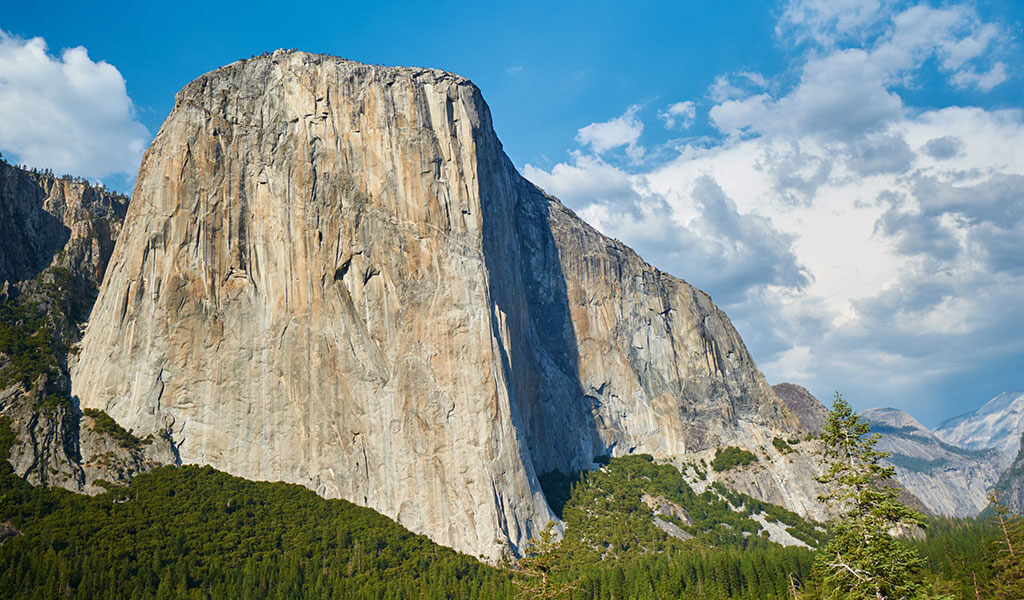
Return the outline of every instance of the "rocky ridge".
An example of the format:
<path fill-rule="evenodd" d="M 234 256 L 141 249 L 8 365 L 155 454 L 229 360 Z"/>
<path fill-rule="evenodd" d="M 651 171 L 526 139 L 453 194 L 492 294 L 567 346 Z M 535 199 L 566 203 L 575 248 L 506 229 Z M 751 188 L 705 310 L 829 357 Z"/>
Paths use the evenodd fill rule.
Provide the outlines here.
<path fill-rule="evenodd" d="M 896 479 L 922 502 L 928 511 L 937 515 L 956 517 L 974 517 L 988 505 L 987 495 L 998 480 L 1004 464 L 999 451 L 990 449 L 976 450 L 958 447 L 944 441 L 904 411 L 890 408 L 875 408 L 864 412 L 862 416 L 870 423 L 873 432 L 882 434 L 876 449 L 891 453 L 886 461 L 896 468 Z"/>
<path fill-rule="evenodd" d="M 464 78 L 437 70 L 375 67 L 301 52 L 276 52 L 272 56 L 230 64 L 187 85 L 144 158 L 134 195 L 73 372 L 73 390 L 84 406 L 103 410 L 143 435 L 169 430 L 184 463 L 206 463 L 244 477 L 299 482 L 328 497 L 343 497 L 371 507 L 444 544 L 490 558 L 519 550 L 552 516 L 535 477 L 540 471 L 589 469 L 599 455 L 643 452 L 670 461 L 728 444 L 762 449 L 777 435 L 801 435 L 801 419 L 769 388 L 728 319 L 703 292 L 648 265 L 629 248 L 602 235 L 520 176 L 500 148 L 479 90 Z M 759 480 L 762 494 L 811 494 L 814 466 Z M 787 504 L 806 515 L 814 495 Z"/>
<path fill-rule="evenodd" d="M 812 394 L 805 388 L 794 383 L 783 382 L 772 386 L 773 390 L 786 405 L 789 410 L 798 418 L 801 428 L 810 432 L 819 432 L 828 420 L 829 410 Z"/>
<path fill-rule="evenodd" d="M 54 485 L 90 493 L 102 491 L 96 480 L 125 481 L 135 473 L 176 461 L 172 447 L 164 438 L 130 448 L 104 430 L 95 430 L 93 418 L 84 419 L 69 394 L 68 360 L 74 360 L 75 345 L 81 337 L 81 325 L 91 309 L 128 204 L 124 198 L 80 180 L 22 169 L 0 161 L 0 362 L 0 416 L 10 419 L 16 438 L 9 457 L 16 473 L 34 484 Z"/>

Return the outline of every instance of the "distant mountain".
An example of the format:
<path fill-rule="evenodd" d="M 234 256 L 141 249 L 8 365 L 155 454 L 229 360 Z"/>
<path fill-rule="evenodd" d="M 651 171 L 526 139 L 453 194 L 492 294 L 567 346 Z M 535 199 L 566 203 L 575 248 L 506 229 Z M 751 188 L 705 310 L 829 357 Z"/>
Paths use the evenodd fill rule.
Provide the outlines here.
<path fill-rule="evenodd" d="M 1024 392 L 1014 391 L 1000 394 L 978 409 L 943 422 L 935 429 L 935 433 L 946 442 L 969 449 L 998 448 L 1005 458 L 1004 466 L 1013 460 L 1017 453 L 1021 443 L 1021 435 L 1024 430 Z"/>
<path fill-rule="evenodd" d="M 818 399 L 805 388 L 793 383 L 784 382 L 771 386 L 774 392 L 798 418 L 801 427 L 811 432 L 819 432 L 828 419 L 829 410 Z"/>
<path fill-rule="evenodd" d="M 896 479 L 921 500 L 930 511 L 938 515 L 964 517 L 977 515 L 988 504 L 986 494 L 996 483 L 1005 464 L 1000 451 L 991 449 L 967 449 L 945 442 L 904 411 L 890 408 L 875 408 L 864 412 L 862 416 L 870 423 L 873 431 L 882 434 L 877 449 L 891 453 L 887 461 L 896 468 Z"/>

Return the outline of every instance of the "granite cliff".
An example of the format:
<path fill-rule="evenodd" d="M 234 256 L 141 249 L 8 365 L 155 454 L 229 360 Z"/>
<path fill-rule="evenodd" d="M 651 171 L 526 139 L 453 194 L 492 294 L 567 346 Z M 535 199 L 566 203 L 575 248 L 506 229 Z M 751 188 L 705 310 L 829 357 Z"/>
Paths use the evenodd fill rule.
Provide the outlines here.
<path fill-rule="evenodd" d="M 1018 452 L 1012 463 L 1002 474 L 995 488 L 999 496 L 999 501 L 1019 515 L 1024 514 L 1024 435 L 1022 433 Z"/>
<path fill-rule="evenodd" d="M 490 558 L 517 552 L 553 517 L 537 481 L 539 472 L 592 468 L 594 457 L 640 452 L 675 461 L 729 444 L 764 451 L 776 436 L 802 435 L 801 420 L 766 383 L 725 314 L 701 291 L 648 265 L 628 247 L 599 233 L 518 174 L 492 131 L 489 112 L 478 89 L 465 78 L 438 70 L 374 67 L 332 57 L 280 51 L 268 57 L 237 62 L 200 77 L 177 94 L 174 108 L 143 159 L 132 201 L 86 331 L 71 384 L 83 407 L 102 409 L 141 435 L 169 430 L 182 462 L 207 464 L 248 478 L 301 483 L 328 497 L 342 497 L 373 508 L 444 544 Z M 761 476 L 756 491 L 773 498 L 799 495 L 789 506 L 815 517 L 813 463 L 780 477 Z"/>
<path fill-rule="evenodd" d="M 97 426 L 96 418 L 84 417 L 69 395 L 68 359 L 74 360 L 74 347 L 81 337 L 81 325 L 89 313 L 117 237 L 127 204 L 126 199 L 80 180 L 22 169 L 0 161 L 0 417 L 9 418 L 16 437 L 10 459 L 16 473 L 30 482 L 92 493 L 102 491 L 95 481 L 119 482 L 157 465 L 176 461 L 171 446 L 164 438 L 152 438 L 144 444 L 115 426 Z"/>

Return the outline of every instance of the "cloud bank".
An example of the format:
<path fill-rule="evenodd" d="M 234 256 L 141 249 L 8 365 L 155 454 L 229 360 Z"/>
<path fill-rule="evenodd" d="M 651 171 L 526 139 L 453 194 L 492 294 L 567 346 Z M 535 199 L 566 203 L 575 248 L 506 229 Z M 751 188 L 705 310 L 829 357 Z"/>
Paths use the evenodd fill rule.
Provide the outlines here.
<path fill-rule="evenodd" d="M 582 128 L 569 160 L 546 170 L 527 164 L 524 175 L 558 197 L 607 234 L 633 245 L 648 261 L 710 292 L 732 317 L 770 381 L 797 380 L 825 399 L 839 388 L 859 406 L 897 405 L 933 422 L 988 399 L 983 395 L 958 401 L 942 391 L 951 382 L 982 378 L 991 364 L 1024 364 L 1024 193 L 1024 113 L 1020 110 L 955 106 L 921 109 L 908 105 L 905 92 L 921 85 L 924 65 L 931 65 L 946 87 L 983 94 L 1004 83 L 1012 73 L 1003 49 L 1014 42 L 998 24 L 985 22 L 971 6 L 846 1 L 794 0 L 784 6 L 775 32 L 794 54 L 795 79 L 747 72 L 720 75 L 703 98 L 681 100 L 656 114 L 668 128 L 695 118 L 697 104 L 710 101 L 707 116 L 718 137 L 678 142 L 670 151 L 647 152 L 642 143 L 642 109 L 635 105 L 614 120 Z M 606 151 L 616 145 L 631 148 L 625 163 Z"/>
<path fill-rule="evenodd" d="M 8 158 L 27 165 L 90 178 L 99 178 L 116 173 L 127 173 L 134 176 L 150 137 L 146 128 L 136 119 L 132 102 L 127 94 L 124 79 L 116 68 L 105 62 L 93 62 L 84 47 L 64 49 L 59 57 L 51 56 L 43 38 L 21 39 L 0 30 L 0 149 Z"/>

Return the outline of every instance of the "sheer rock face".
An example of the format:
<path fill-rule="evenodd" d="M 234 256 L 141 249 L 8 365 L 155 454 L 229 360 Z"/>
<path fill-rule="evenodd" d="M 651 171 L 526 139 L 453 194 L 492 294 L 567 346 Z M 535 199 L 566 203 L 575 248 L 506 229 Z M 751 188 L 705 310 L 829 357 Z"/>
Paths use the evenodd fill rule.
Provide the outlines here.
<path fill-rule="evenodd" d="M 1007 506 L 1018 515 L 1024 514 L 1024 433 L 1019 441 L 1018 452 L 1014 460 L 1002 474 L 998 483 L 995 488 L 998 493 L 999 502 Z"/>
<path fill-rule="evenodd" d="M 126 208 L 123 198 L 79 180 L 27 171 L 0 160 L 0 271 L 0 284 L 18 285 L 22 281 L 30 280 L 52 264 L 67 268 L 93 287 L 91 293 L 79 294 L 89 298 L 99 285 L 119 231 Z"/>
<path fill-rule="evenodd" d="M 434 70 L 372 67 L 330 57 L 279 52 L 267 58 L 233 63 L 187 85 L 144 159 L 129 212 L 87 331 L 72 386 L 84 406 L 100 408 L 141 435 L 170 425 L 183 463 L 206 463 L 244 477 L 302 483 L 328 497 L 343 497 L 376 509 L 448 546 L 495 559 L 505 548 L 516 552 L 552 517 L 537 482 L 536 472 L 591 467 L 595 455 L 646 452 L 666 458 L 799 430 L 799 422 L 767 385 L 729 321 L 706 294 L 649 266 L 627 247 L 598 233 L 519 175 L 501 150 L 479 91 L 464 78 Z"/>

